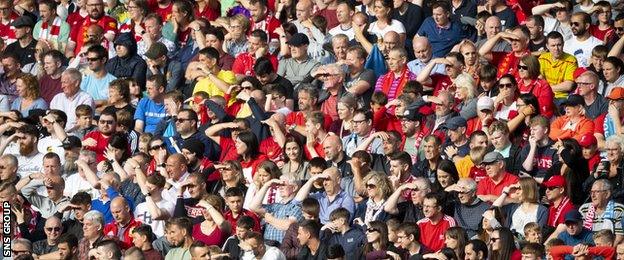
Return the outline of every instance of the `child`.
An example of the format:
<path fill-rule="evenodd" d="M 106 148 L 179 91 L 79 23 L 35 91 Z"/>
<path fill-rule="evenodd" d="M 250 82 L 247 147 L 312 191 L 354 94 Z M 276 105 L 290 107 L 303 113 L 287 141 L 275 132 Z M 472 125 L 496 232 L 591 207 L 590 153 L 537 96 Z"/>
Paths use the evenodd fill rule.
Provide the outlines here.
<path fill-rule="evenodd" d="M 293 111 L 286 105 L 286 98 L 287 92 L 284 86 L 280 85 L 272 85 L 268 91 L 267 98 L 265 102 L 265 111 L 270 112 L 276 112 L 281 113 L 286 116 Z"/>
<path fill-rule="evenodd" d="M 524 226 L 524 235 L 526 242 L 531 243 L 536 243 L 541 244 L 542 242 L 542 231 L 540 226 L 535 222 L 530 222 Z"/>
<path fill-rule="evenodd" d="M 130 111 L 126 110 L 119 110 L 116 112 L 117 122 L 117 126 L 116 131 L 122 133 L 126 134 L 130 145 L 130 154 L 135 153 L 138 149 L 139 133 L 133 129 L 134 121 L 133 116 Z"/>
<path fill-rule="evenodd" d="M 93 115 L 94 111 L 91 107 L 85 104 L 77 106 L 75 113 L 76 117 L 76 125 L 71 128 L 68 132 L 69 132 L 81 139 L 83 139 L 86 134 L 96 129 L 96 127 L 93 123 Z"/>
<path fill-rule="evenodd" d="M 533 243 L 533 242 L 524 246 L 521 251 L 522 253 L 522 259 L 529 260 L 539 260 L 544 259 L 545 252 L 544 247 L 539 243 Z M 525 233 L 526 231 L 526 225 L 525 227 Z M 527 226 L 531 224 L 530 222 Z"/>
<path fill-rule="evenodd" d="M 237 259 L 241 254 L 241 249 L 238 244 L 245 238 L 246 233 L 250 232 L 254 227 L 254 221 L 251 217 L 247 216 L 242 216 L 237 220 L 236 230 L 235 234 L 229 237 L 224 244 L 223 248 L 223 252 L 229 254 L 233 259 Z"/>
<path fill-rule="evenodd" d="M 149 154 L 149 144 L 153 138 L 153 135 L 150 133 L 144 133 L 139 136 L 138 145 L 138 151 L 147 154 Z"/>

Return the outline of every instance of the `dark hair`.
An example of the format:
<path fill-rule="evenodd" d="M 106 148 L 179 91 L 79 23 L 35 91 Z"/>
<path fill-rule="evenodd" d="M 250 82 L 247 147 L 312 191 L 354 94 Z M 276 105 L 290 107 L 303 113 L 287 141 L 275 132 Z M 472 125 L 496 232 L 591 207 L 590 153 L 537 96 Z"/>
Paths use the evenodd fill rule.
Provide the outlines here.
<path fill-rule="evenodd" d="M 226 190 L 224 196 L 225 198 L 230 197 L 244 197 L 244 193 L 242 189 L 238 187 L 231 187 Z"/>
<path fill-rule="evenodd" d="M 450 12 L 451 10 L 450 4 L 448 2 L 444 1 L 436 1 L 431 4 L 431 10 L 435 9 L 436 8 L 441 8 L 446 12 Z"/>
<path fill-rule="evenodd" d="M 166 227 L 168 227 L 172 225 L 174 225 L 180 228 L 181 229 L 186 230 L 187 234 L 186 235 L 190 237 L 192 234 L 193 224 L 189 218 L 185 217 L 176 217 L 169 219 L 166 223 Z"/>
<path fill-rule="evenodd" d="M 78 241 L 77 237 L 73 234 L 69 233 L 65 233 L 60 236 L 57 244 L 66 243 L 70 249 L 78 246 Z"/>
<path fill-rule="evenodd" d="M 55 1 L 51 0 L 41 0 L 37 3 L 40 5 L 42 4 L 48 6 L 52 12 L 56 13 L 57 3 Z"/>
<path fill-rule="evenodd" d="M 332 221 L 338 219 L 344 219 L 348 222 L 349 222 L 351 214 L 348 210 L 342 207 L 341 207 L 334 210 L 330 213 L 329 219 Z"/>
<path fill-rule="evenodd" d="M 388 103 L 388 99 L 386 94 L 380 91 L 377 91 L 373 93 L 371 97 L 371 101 L 369 101 L 373 104 L 381 105 L 383 106 L 387 104 Z"/>
<path fill-rule="evenodd" d="M 451 52 L 447 54 L 446 57 L 451 57 L 456 59 L 460 64 L 465 65 L 465 59 L 463 55 L 459 52 Z"/>
<path fill-rule="evenodd" d="M 286 146 L 288 143 L 292 143 L 294 142 L 298 147 L 300 151 L 298 157 L 297 155 L 297 160 L 302 163 L 305 159 L 304 155 L 305 153 L 303 140 L 292 135 L 290 135 L 286 137 L 286 138 L 283 149 L 283 155 L 285 159 L 285 162 L 288 162 L 290 160 L 286 154 Z M 301 166 L 304 164 L 300 164 Z"/>
<path fill-rule="evenodd" d="M 307 232 L 311 234 L 309 235 L 313 238 L 319 239 L 320 238 L 319 234 L 321 226 L 320 225 L 316 220 L 304 220 L 299 226 L 299 228 L 301 228 L 307 231 Z"/>
<path fill-rule="evenodd" d="M 218 50 L 212 47 L 205 47 L 199 51 L 199 54 L 203 55 L 211 59 L 215 59 L 218 61 L 220 57 Z"/>
<path fill-rule="evenodd" d="M 175 0 L 172 4 L 176 5 L 181 13 L 185 13 L 184 17 L 188 20 L 189 23 L 193 21 L 194 19 L 194 12 L 193 8 L 194 8 L 193 4 L 189 1 L 185 0 Z"/>
<path fill-rule="evenodd" d="M 546 40 L 551 39 L 559 39 L 563 41 L 564 40 L 563 37 L 561 33 L 557 31 L 551 31 L 551 32 L 547 34 L 546 38 L 548 39 Z"/>
<path fill-rule="evenodd" d="M 482 81 L 489 81 L 496 80 L 497 73 L 497 69 L 495 66 L 488 63 L 480 67 L 479 72 L 479 76 Z"/>
<path fill-rule="evenodd" d="M 131 233 L 135 233 L 146 237 L 150 244 L 151 243 L 156 239 L 156 238 L 154 234 L 150 225 L 143 224 L 139 226 L 134 228 Z"/>
<path fill-rule="evenodd" d="M 114 240 L 110 239 L 104 239 L 106 240 L 102 240 L 95 245 L 94 244 L 94 248 L 101 247 L 105 247 L 108 251 L 113 253 L 113 259 L 120 259 L 122 255 L 120 247 L 117 244 Z"/>
<path fill-rule="evenodd" d="M 236 225 L 237 228 L 252 229 L 254 228 L 255 224 L 255 222 L 252 217 L 244 215 L 237 220 Z"/>
<path fill-rule="evenodd" d="M 410 222 L 404 222 L 399 225 L 398 230 L 404 232 L 406 236 L 410 236 L 410 235 L 414 236 L 414 241 L 416 242 L 420 241 L 420 231 L 419 226 L 414 223 Z"/>
<path fill-rule="evenodd" d="M 65 126 L 65 125 L 67 121 L 67 115 L 64 111 L 56 109 L 50 109 L 49 111 L 48 109 L 48 114 L 53 114 L 57 116 L 57 122 L 62 122 L 61 126 Z"/>
<path fill-rule="evenodd" d="M 275 72 L 273 65 L 268 58 L 264 57 L 261 57 L 256 60 L 256 62 L 253 67 L 254 71 L 257 76 L 263 76 L 271 74 Z"/>
<path fill-rule="evenodd" d="M 57 62 L 62 62 L 65 58 L 64 54 L 61 52 L 57 50 L 53 49 L 54 50 L 50 50 L 44 53 L 44 57 L 48 56 L 53 57 L 51 58 Z"/>
<path fill-rule="evenodd" d="M 503 227 L 499 227 L 494 230 L 494 232 L 499 231 L 499 240 L 501 244 L 500 249 L 495 251 L 493 249 L 490 259 L 495 260 L 510 259 L 513 252 L 516 248 L 514 240 L 514 236 L 512 232 L 509 228 Z"/>
<path fill-rule="evenodd" d="M 119 133 L 114 133 L 109 139 L 109 145 L 114 148 L 123 150 L 124 152 L 121 160 L 124 161 L 131 156 L 130 155 L 128 148 L 128 139 L 126 135 L 127 134 Z"/>
<path fill-rule="evenodd" d="M 457 260 L 459 259 L 457 255 L 456 255 L 454 250 L 450 248 L 446 247 L 444 247 L 438 252 L 445 256 L 447 260 Z M 462 257 L 461 259 L 463 259 Z"/>
<path fill-rule="evenodd" d="M 242 157 L 247 156 L 251 159 L 255 158 L 260 154 L 259 149 L 259 143 L 257 138 L 252 132 L 248 131 L 243 131 L 239 133 L 237 138 L 242 142 L 246 144 L 247 148 L 247 152 L 243 155 L 239 155 Z"/>
<path fill-rule="evenodd" d="M 90 194 L 86 192 L 82 191 L 78 192 L 71 198 L 70 203 L 76 205 L 91 205 L 92 199 Z"/>
<path fill-rule="evenodd" d="M 518 97 L 528 106 L 529 105 L 533 106 L 535 114 L 532 116 L 539 115 L 540 113 L 540 107 L 537 98 L 534 94 L 530 93 L 524 93 L 526 94 L 522 94 Z"/>
<path fill-rule="evenodd" d="M 452 180 L 452 183 L 456 183 L 459 179 L 459 174 L 455 165 L 453 161 L 447 160 L 441 160 L 438 164 L 437 170 L 441 170 L 449 174 Z"/>
<path fill-rule="evenodd" d="M 488 259 L 488 248 L 487 244 L 483 241 L 478 239 L 473 239 L 469 241 L 468 241 L 467 245 L 472 245 L 473 252 L 474 250 L 477 255 L 480 251 L 483 255 L 483 259 Z"/>
<path fill-rule="evenodd" d="M 149 76 L 147 79 L 147 81 L 152 82 L 156 85 L 157 88 L 161 88 L 159 87 L 165 88 L 167 81 L 164 75 L 160 74 L 156 74 Z"/>
<path fill-rule="evenodd" d="M 219 41 L 223 42 L 224 40 L 224 35 L 223 31 L 215 27 L 208 27 L 205 34 L 210 35 L 214 35 Z"/>
<path fill-rule="evenodd" d="M 367 225 L 368 229 L 372 229 L 376 230 L 379 234 L 380 250 L 384 250 L 383 251 L 387 250 L 387 249 L 390 244 L 390 242 L 388 238 L 388 229 L 386 223 L 381 221 L 378 221 L 374 220 L 376 221 L 372 221 Z M 372 243 L 368 242 L 364 245 L 363 252 L 366 254 L 376 250 L 373 247 Z"/>
<path fill-rule="evenodd" d="M 89 47 L 87 51 L 89 53 L 94 53 L 101 59 L 106 58 L 107 61 L 108 59 L 108 51 L 103 46 L 99 45 L 94 45 L 90 47 Z"/>
<path fill-rule="evenodd" d="M 438 192 L 430 192 L 426 194 L 424 198 L 427 199 L 435 199 L 436 201 L 436 205 L 440 207 L 444 207 L 442 206 L 445 205 L 445 198 L 442 193 Z"/>
<path fill-rule="evenodd" d="M 351 158 L 357 158 L 361 160 L 366 166 L 367 164 L 369 168 L 370 167 L 372 166 L 372 157 L 370 153 L 365 150 L 357 150 L 359 151 L 355 151 L 352 155 Z"/>
<path fill-rule="evenodd" d="M 608 62 L 612 64 L 614 67 L 617 72 L 618 70 L 618 75 L 620 75 L 624 74 L 624 62 L 620 59 L 618 57 L 612 56 L 608 56 L 610 57 L 605 58 L 604 62 Z"/>
<path fill-rule="evenodd" d="M 38 128 L 34 125 L 30 124 L 27 124 L 17 129 L 17 132 L 33 136 L 38 139 L 39 139 L 40 133 Z"/>
<path fill-rule="evenodd" d="M 262 85 L 260 81 L 256 78 L 252 76 L 246 76 L 240 80 L 240 85 L 241 83 L 246 81 L 251 83 L 255 91 L 256 90 L 262 89 Z M 245 119 L 244 121 L 246 121 Z"/>
<path fill-rule="evenodd" d="M 49 152 L 44 155 L 44 159 L 53 159 L 57 161 L 60 166 L 61 162 L 60 158 L 58 154 L 53 152 Z"/>
<path fill-rule="evenodd" d="M 407 81 L 403 89 L 403 93 L 415 93 L 413 94 L 420 95 L 423 91 L 423 87 L 421 83 L 415 80 L 409 80 L 411 81 Z"/>
<path fill-rule="evenodd" d="M 312 158 L 308 163 L 308 169 L 312 168 L 310 167 L 320 168 L 323 170 L 327 169 L 328 168 L 327 161 L 321 157 L 314 157 L 316 158 Z"/>
<path fill-rule="evenodd" d="M 119 78 L 114 80 L 109 83 L 109 89 L 114 89 L 118 91 L 120 96 L 122 96 L 123 100 L 127 102 L 128 103 L 130 103 L 131 99 L 129 86 L 130 86 L 129 81 L 124 79 L 119 79 Z"/>
<path fill-rule="evenodd" d="M 266 32 L 262 30 L 258 29 L 256 29 L 251 32 L 250 36 L 253 37 L 259 38 L 261 41 L 262 42 L 266 44 L 268 40 L 268 37 Z"/>
<path fill-rule="evenodd" d="M 304 212 L 314 216 L 316 220 L 317 219 L 319 218 L 320 209 L 320 205 L 318 200 L 314 198 L 310 198 L 308 197 L 301 202 L 301 208 L 302 212 Z"/>
<path fill-rule="evenodd" d="M 541 15 L 532 15 L 527 18 L 527 22 L 529 20 L 533 20 L 535 24 L 535 26 L 539 26 L 543 28 L 545 24 L 544 19 Z"/>
<path fill-rule="evenodd" d="M 390 158 L 390 160 L 395 160 L 400 162 L 402 164 L 407 165 L 410 167 L 407 169 L 411 169 L 412 167 L 412 161 L 411 157 L 408 152 L 403 151 L 399 151 L 389 156 Z"/>
<path fill-rule="evenodd" d="M 254 5 L 259 4 L 263 7 L 266 8 L 268 7 L 267 1 L 265 0 L 250 0 L 250 5 Z"/>
<path fill-rule="evenodd" d="M 354 109 L 353 115 L 355 116 L 357 114 L 363 114 L 365 118 L 365 120 L 372 120 L 373 118 L 373 114 L 370 109 L 367 109 L 359 108 L 355 110 Z"/>

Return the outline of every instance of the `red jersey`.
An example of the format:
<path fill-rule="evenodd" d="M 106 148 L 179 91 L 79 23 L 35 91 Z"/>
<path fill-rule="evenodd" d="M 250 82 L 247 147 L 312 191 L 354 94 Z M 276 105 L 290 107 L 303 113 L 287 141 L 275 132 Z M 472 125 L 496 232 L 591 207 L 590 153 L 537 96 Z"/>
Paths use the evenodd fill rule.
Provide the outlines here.
<path fill-rule="evenodd" d="M 441 74 L 435 74 L 431 76 L 433 91 L 433 96 L 437 96 L 440 91 L 443 90 L 453 90 L 454 92 L 454 86 L 452 81 L 449 76 Z"/>
<path fill-rule="evenodd" d="M 443 248 L 445 239 L 445 233 L 448 228 L 456 226 L 455 220 L 451 216 L 445 215 L 435 224 L 428 218 L 424 218 L 418 221 L 417 224 L 419 226 L 421 235 L 420 238 L 420 243 L 424 245 L 427 248 L 433 251 L 437 251 Z"/>
<path fill-rule="evenodd" d="M 254 226 L 253 226 L 252 230 L 255 231 L 259 232 L 261 227 L 259 217 L 253 212 L 249 210 L 243 209 L 242 209 L 241 213 L 239 213 L 238 217 L 235 218 L 232 213 L 231 210 L 226 211 L 223 216 L 230 224 L 232 232 L 232 234 L 235 234 L 236 232 L 237 223 L 238 219 L 242 216 L 248 216 L 252 218 L 254 222 Z"/>
<path fill-rule="evenodd" d="M 221 137 L 220 140 L 219 144 L 221 148 L 220 161 L 222 162 L 228 160 L 238 160 L 238 156 L 239 156 L 236 151 L 235 144 L 233 139 L 229 137 Z"/>
<path fill-rule="evenodd" d="M 600 29 L 598 25 L 590 25 L 589 32 L 590 30 L 591 35 L 595 37 L 604 42 L 608 42 L 614 35 L 615 31 L 613 26 L 610 26 L 606 29 Z"/>
<path fill-rule="evenodd" d="M 589 168 L 589 172 L 593 172 L 597 167 L 599 164 L 601 160 L 601 158 L 599 152 L 596 152 L 588 161 Z"/>
<path fill-rule="evenodd" d="M 5 43 L 5 46 L 12 43 L 16 41 L 15 33 L 15 29 L 16 28 L 11 25 L 19 16 L 15 11 L 13 11 L 10 16 L 10 21 L 6 24 L 0 22 L 0 36 Z"/>
<path fill-rule="evenodd" d="M 290 126 L 292 125 L 301 126 L 305 126 L 306 119 L 305 116 L 305 112 L 301 111 L 297 111 L 291 113 L 286 116 L 286 125 Z M 331 117 L 325 114 L 323 128 L 327 131 L 331 125 L 332 122 Z"/>
<path fill-rule="evenodd" d="M 267 13 L 264 19 L 260 21 L 254 22 L 256 21 L 251 20 L 251 24 L 249 32 L 250 33 L 253 31 L 258 29 L 263 31 L 267 33 L 269 40 L 274 39 L 279 39 L 279 35 L 278 35 L 274 32 L 276 28 L 282 27 L 281 26 L 281 22 L 272 15 L 271 12 L 267 12 Z"/>
<path fill-rule="evenodd" d="M 518 177 L 507 172 L 505 172 L 502 179 L 499 183 L 494 183 L 491 178 L 487 177 L 477 184 L 477 195 L 491 195 L 500 196 L 502 193 L 504 187 L 514 184 L 518 182 Z"/>
<path fill-rule="evenodd" d="M 133 239 L 131 235 L 134 228 L 135 228 L 143 224 L 133 218 L 132 218 L 126 226 L 121 228 L 122 234 L 119 234 L 120 228 L 114 221 L 105 225 L 104 230 L 104 235 L 119 238 L 118 243 L 123 251 L 133 246 Z"/>
<path fill-rule="evenodd" d="M 256 61 L 255 54 L 246 52 L 240 54 L 236 57 L 232 66 L 232 71 L 236 74 L 241 74 L 247 76 L 255 76 L 255 71 L 254 73 L 253 67 Z M 275 71 L 277 71 L 278 63 L 276 55 L 267 54 L 266 56 L 271 62 Z"/>
<path fill-rule="evenodd" d="M 552 227 L 556 227 L 560 224 L 564 223 L 565 217 L 566 214 L 570 211 L 575 209 L 574 205 L 572 203 L 567 196 L 565 196 L 558 206 L 553 206 L 555 205 L 551 203 L 549 207 L 549 212 L 547 225 Z"/>
<path fill-rule="evenodd" d="M 209 7 L 208 5 L 204 6 L 203 10 L 199 10 L 199 8 L 197 5 L 194 9 L 195 17 L 198 18 L 204 18 L 210 21 L 213 21 L 220 17 L 220 13 L 221 7 L 220 2 L 216 2 L 218 5 L 218 7 L 214 9 Z"/>
<path fill-rule="evenodd" d="M 172 11 L 173 1 L 170 2 L 169 5 L 163 8 L 159 7 L 158 2 L 155 0 L 148 0 L 147 4 L 150 11 L 155 13 L 162 17 L 163 21 L 164 22 L 168 21 L 171 15 Z"/>
<path fill-rule="evenodd" d="M 518 74 L 517 65 L 519 64 L 521 57 L 531 54 L 528 50 L 526 50 L 522 55 L 518 56 L 515 55 L 514 52 L 492 52 L 492 56 L 493 58 L 491 63 L 498 67 L 497 78 L 499 78 L 506 74 L 510 74 L 514 76 L 518 81 Z"/>
<path fill-rule="evenodd" d="M 94 139 L 97 143 L 96 146 L 92 147 L 85 146 L 83 149 L 94 151 L 96 154 L 96 160 L 98 163 L 103 160 L 105 160 L 104 152 L 108 146 L 110 136 L 106 137 L 99 131 L 94 131 L 90 132 L 85 135 L 83 140 L 90 138 Z"/>
<path fill-rule="evenodd" d="M 132 20 L 128 19 L 128 21 L 120 26 L 119 31 L 121 33 L 131 33 L 134 35 L 134 39 L 138 42 L 142 40 L 142 35 L 138 34 L 135 34 L 134 30 L 135 24 Z M 145 28 L 144 23 L 141 23 L 140 26 L 144 28 Z"/>
<path fill-rule="evenodd" d="M 554 98 L 554 94 L 551 88 L 548 83 L 545 79 L 536 79 L 527 84 L 524 83 L 523 80 L 517 80 L 518 84 L 518 88 L 521 94 L 531 93 L 537 97 L 539 106 L 540 113 L 547 118 L 550 118 L 554 115 L 555 107 L 553 102 Z"/>
<path fill-rule="evenodd" d="M 268 159 L 274 162 L 280 167 L 284 164 L 284 155 L 282 147 L 280 147 L 278 143 L 277 144 L 272 136 L 261 141 L 259 147 L 260 152 L 267 155 Z"/>
<path fill-rule="evenodd" d="M 393 130 L 402 133 L 402 129 L 401 122 L 395 115 L 388 113 L 388 112 L 384 105 L 373 114 L 373 120 L 372 124 L 374 129 L 377 131 L 391 131 Z"/>
<path fill-rule="evenodd" d="M 77 24 L 78 26 L 72 28 L 70 32 L 70 39 L 76 43 L 76 47 L 73 52 L 77 55 L 80 51 L 84 43 L 87 38 L 87 28 L 93 24 L 96 24 L 100 26 L 104 29 L 104 33 L 113 33 L 115 36 L 117 33 L 117 21 L 113 18 L 109 16 L 104 15 L 98 20 L 94 20 L 89 17 L 85 18 Z"/>

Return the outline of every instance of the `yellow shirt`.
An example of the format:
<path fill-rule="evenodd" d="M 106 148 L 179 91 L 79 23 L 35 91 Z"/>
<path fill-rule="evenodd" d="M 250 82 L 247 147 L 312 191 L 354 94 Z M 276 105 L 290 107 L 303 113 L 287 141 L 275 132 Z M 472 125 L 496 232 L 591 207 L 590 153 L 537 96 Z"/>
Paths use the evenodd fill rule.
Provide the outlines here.
<path fill-rule="evenodd" d="M 193 93 L 194 94 L 200 91 L 207 92 L 210 97 L 215 96 L 224 96 L 225 92 L 218 88 L 208 77 L 204 78 L 199 80 L 196 84 L 194 88 Z M 222 70 L 215 76 L 219 79 L 229 84 L 236 84 L 236 79 L 235 74 L 231 71 L 226 70 Z"/>
<path fill-rule="evenodd" d="M 565 81 L 574 81 L 573 74 L 577 67 L 577 62 L 575 57 L 567 53 L 563 53 L 561 58 L 557 60 L 553 60 L 552 56 L 550 52 L 546 52 L 539 56 L 540 72 L 542 76 L 546 79 L 550 86 L 553 86 L 561 83 Z M 568 94 L 567 92 L 554 91 L 555 98 L 566 98 Z"/>
<path fill-rule="evenodd" d="M 458 160 L 455 164 L 458 171 L 458 174 L 460 178 L 468 178 L 470 173 L 470 170 L 474 164 L 469 155 L 467 155 L 462 158 Z"/>

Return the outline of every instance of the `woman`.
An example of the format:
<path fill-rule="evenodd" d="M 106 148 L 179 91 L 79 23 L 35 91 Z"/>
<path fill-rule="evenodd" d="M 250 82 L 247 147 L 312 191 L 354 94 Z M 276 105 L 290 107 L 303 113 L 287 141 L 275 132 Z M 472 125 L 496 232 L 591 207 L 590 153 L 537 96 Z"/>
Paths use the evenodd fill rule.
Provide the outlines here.
<path fill-rule="evenodd" d="M 367 259 L 384 259 L 384 257 L 376 257 L 379 256 L 387 256 L 387 251 L 397 251 L 393 244 L 389 241 L 388 236 L 388 229 L 386 223 L 379 221 L 372 221 L 367 225 L 366 234 L 366 243 L 363 249 L 363 255 L 365 255 Z"/>
<path fill-rule="evenodd" d="M 235 187 L 240 188 L 243 192 L 247 192 L 247 186 L 245 185 L 242 168 L 240 162 L 233 160 L 228 160 L 220 164 L 215 165 L 215 169 L 219 171 L 221 176 L 218 180 L 211 183 L 208 183 L 209 185 L 208 191 L 213 194 L 218 194 L 222 197 L 225 197 L 225 193 L 229 188 L 233 188 Z"/>
<path fill-rule="evenodd" d="M 130 153 L 128 149 L 128 139 L 126 135 L 121 133 L 115 133 L 109 138 L 109 142 L 108 146 L 104 152 L 104 154 L 107 160 L 105 161 L 101 161 L 97 169 L 105 173 L 105 169 L 111 169 L 115 171 L 115 172 L 124 171 L 122 166 L 127 159 L 130 158 Z"/>
<path fill-rule="evenodd" d="M 385 221 L 387 216 L 383 210 L 385 202 L 392 193 L 392 185 L 386 175 L 378 172 L 371 172 L 363 178 L 363 183 L 365 183 L 366 195 L 368 199 L 366 203 L 366 208 L 363 223 L 368 226 L 373 221 Z"/>
<path fill-rule="evenodd" d="M 492 236 L 494 231 L 498 228 L 502 227 L 501 223 L 505 222 L 500 209 L 495 207 L 496 208 L 491 208 L 484 212 L 482 216 L 482 219 L 480 224 L 478 234 L 472 239 L 477 239 L 483 241 L 489 241 Z"/>
<path fill-rule="evenodd" d="M 38 81 L 36 77 L 30 74 L 24 74 L 17 79 L 15 84 L 17 90 L 18 96 L 11 105 L 11 110 L 17 110 L 21 112 L 22 116 L 26 117 L 29 115 L 29 111 L 35 109 L 42 109 L 44 110 L 48 108 L 48 105 L 40 95 L 39 85 Z"/>
<path fill-rule="evenodd" d="M 221 6 L 220 1 L 216 0 L 195 0 L 194 14 L 196 18 L 203 18 L 209 21 L 214 21 L 221 16 Z"/>
<path fill-rule="evenodd" d="M 301 140 L 293 136 L 288 136 L 283 149 L 284 153 L 285 162 L 281 169 L 282 174 L 289 177 L 291 179 L 297 181 L 302 181 L 306 180 L 306 174 L 308 167 L 308 163 L 305 159 L 304 152 L 304 148 L 303 144 Z"/>
<path fill-rule="evenodd" d="M 245 196 L 244 208 L 248 209 L 253 199 L 257 192 L 264 184 L 273 179 L 277 179 L 281 176 L 281 172 L 277 166 L 274 162 L 269 160 L 266 160 L 258 165 L 257 173 L 253 178 L 253 182 L 250 184 Z M 262 204 L 271 204 L 281 200 L 278 190 L 278 186 L 271 186 L 265 195 L 264 199 Z"/>
<path fill-rule="evenodd" d="M 473 118 L 477 116 L 477 107 L 476 88 L 476 84 L 473 77 L 466 73 L 462 73 L 457 76 L 453 82 L 456 88 L 455 95 L 456 102 L 458 102 L 455 108 L 460 114 L 464 119 L 468 120 Z"/>
<path fill-rule="evenodd" d="M 510 131 L 511 135 L 511 139 L 514 144 L 521 146 L 527 142 L 530 134 L 530 130 L 529 126 L 531 118 L 541 114 L 540 113 L 539 106 L 537 97 L 532 94 L 528 93 L 529 94 L 521 94 L 516 101 L 516 107 L 518 110 L 518 115 L 507 122 L 507 125 Z"/>
<path fill-rule="evenodd" d="M 146 0 L 129 0 L 126 5 L 128 10 L 128 18 L 121 24 L 119 29 L 120 33 L 132 32 L 135 40 L 135 44 L 142 39 L 142 34 L 145 30 L 144 21 L 145 16 L 149 13 L 148 5 Z"/>
<path fill-rule="evenodd" d="M 277 0 L 276 2 L 275 0 L 276 9 L 275 16 L 282 24 L 296 20 L 296 4 L 294 1 L 290 0 Z"/>
<path fill-rule="evenodd" d="M 393 31 L 399 34 L 400 38 L 400 42 L 405 42 L 406 34 L 405 28 L 403 24 L 399 21 L 392 18 L 391 13 L 394 8 L 393 1 L 391 0 L 374 0 L 374 8 L 375 16 L 377 19 L 375 22 L 371 23 L 368 29 L 368 33 L 372 35 L 376 35 L 379 43 L 383 43 L 383 38 L 387 32 Z"/>
<path fill-rule="evenodd" d="M 329 131 L 334 133 L 342 138 L 351 134 L 352 124 L 352 120 L 354 112 L 357 107 L 357 101 L 353 96 L 349 95 L 344 95 L 338 102 L 337 107 L 338 119 L 332 122 L 330 126 Z"/>
<path fill-rule="evenodd" d="M 154 174 L 156 171 L 158 166 L 166 163 L 166 158 L 168 153 L 166 145 L 162 138 L 154 138 L 150 141 L 149 148 L 149 155 L 152 159 L 150 162 L 146 171 L 146 174 L 149 175 Z"/>
<path fill-rule="evenodd" d="M 221 246 L 230 234 L 230 224 L 223 216 L 221 212 L 223 205 L 221 198 L 219 196 L 212 194 L 208 194 L 206 197 L 198 202 L 197 206 L 204 208 L 203 212 L 204 221 L 201 222 L 194 225 L 192 231 L 192 236 L 194 240 L 200 241 L 208 245 L 212 245 Z"/>
<path fill-rule="evenodd" d="M 141 88 L 141 87 L 136 80 L 132 78 L 128 78 L 129 83 L 130 99 L 130 104 L 134 107 L 136 107 L 139 101 L 143 96 L 143 92 Z"/>
<path fill-rule="evenodd" d="M 514 77 L 510 74 L 504 74 L 498 81 L 497 86 L 499 93 L 494 99 L 495 115 L 495 119 L 508 121 L 518 115 L 518 109 L 516 100 L 518 95 L 518 88 L 517 83 Z"/>
<path fill-rule="evenodd" d="M 109 83 L 109 97 L 108 102 L 109 106 L 104 109 L 116 112 L 119 110 L 128 110 L 133 116 L 136 109 L 130 104 L 131 98 L 130 94 L 129 81 L 122 79 L 115 79 Z"/>
<path fill-rule="evenodd" d="M 255 135 L 249 131 L 244 131 L 239 133 L 235 140 L 235 146 L 236 152 L 239 156 L 240 163 L 243 169 L 243 174 L 245 178 L 246 183 L 250 184 L 254 182 L 253 176 L 256 174 L 256 170 L 259 164 L 268 159 L 267 158 L 266 155 L 259 153 L 259 143 Z"/>
<path fill-rule="evenodd" d="M 603 70 L 602 70 L 605 80 L 605 87 L 603 96 L 608 96 L 612 89 L 615 87 L 624 85 L 624 63 L 620 59 L 616 57 L 611 56 L 606 58 L 603 62 Z"/>
<path fill-rule="evenodd" d="M 513 231 L 518 234 L 523 234 L 524 226 L 528 223 L 535 222 L 542 226 L 546 225 L 548 218 L 548 209 L 539 203 L 539 188 L 537 182 L 531 177 L 521 177 L 518 183 L 510 185 L 504 188 L 502 194 L 493 203 L 493 207 L 502 207 L 502 210 L 506 213 L 507 221 L 504 225 Z M 507 197 L 518 199 L 521 203 L 507 203 Z"/>
<path fill-rule="evenodd" d="M 262 85 L 258 79 L 254 77 L 250 76 L 245 76 L 240 82 L 240 86 L 235 85 L 231 85 L 227 92 L 225 93 L 224 97 L 226 101 L 226 113 L 230 115 L 236 115 L 237 118 L 244 118 L 251 115 L 251 110 L 246 102 L 239 100 L 235 98 L 239 93 L 244 92 L 250 96 L 252 91 L 262 89 Z"/>
<path fill-rule="evenodd" d="M 241 14 L 237 14 L 230 18 L 230 23 L 228 27 L 226 27 L 227 33 L 224 38 L 223 46 L 227 53 L 235 57 L 239 54 L 247 51 L 248 45 L 249 44 L 246 37 L 246 33 L 249 29 L 250 24 L 249 19 L 245 16 Z"/>
<path fill-rule="evenodd" d="M 465 247 L 468 242 L 467 232 L 461 227 L 450 227 L 445 233 L 445 246 L 453 250 L 455 255 L 457 259 L 464 259 L 465 253 Z"/>
<path fill-rule="evenodd" d="M 495 229 L 489 241 L 491 250 L 490 253 L 490 260 L 517 260 L 522 259 L 522 255 L 520 251 L 516 248 L 513 233 L 507 228 L 502 227 Z"/>
<path fill-rule="evenodd" d="M 177 0 L 173 2 L 172 11 L 170 19 L 163 27 L 162 31 L 163 33 L 163 37 L 172 41 L 179 43 L 181 49 L 188 43 L 190 42 L 191 38 L 190 36 L 192 31 L 190 25 L 190 24 L 194 19 L 194 13 L 192 4 L 188 1 L 184 0 Z"/>
<path fill-rule="evenodd" d="M 554 93 L 546 80 L 539 77 L 540 75 L 540 65 L 537 57 L 531 55 L 527 55 L 522 57 L 517 67 L 519 76 L 518 87 L 521 94 L 532 93 L 537 97 L 539 105 L 540 113 L 549 119 L 553 116 L 555 108 L 553 101 L 554 97 Z"/>
<path fill-rule="evenodd" d="M 452 185 L 456 183 L 459 179 L 459 174 L 457 169 L 455 163 L 449 160 L 442 160 L 439 164 L 436 173 L 436 184 L 443 190 Z"/>
<path fill-rule="evenodd" d="M 585 181 L 583 185 L 583 190 L 587 195 L 596 179 L 605 178 L 609 180 L 613 188 L 612 199 L 621 199 L 624 194 L 624 150 L 624 140 L 619 136 L 612 136 L 607 139 L 605 144 L 606 156 L 606 161 L 601 162 L 596 169 Z M 576 194 L 572 191 L 571 197 Z"/>

